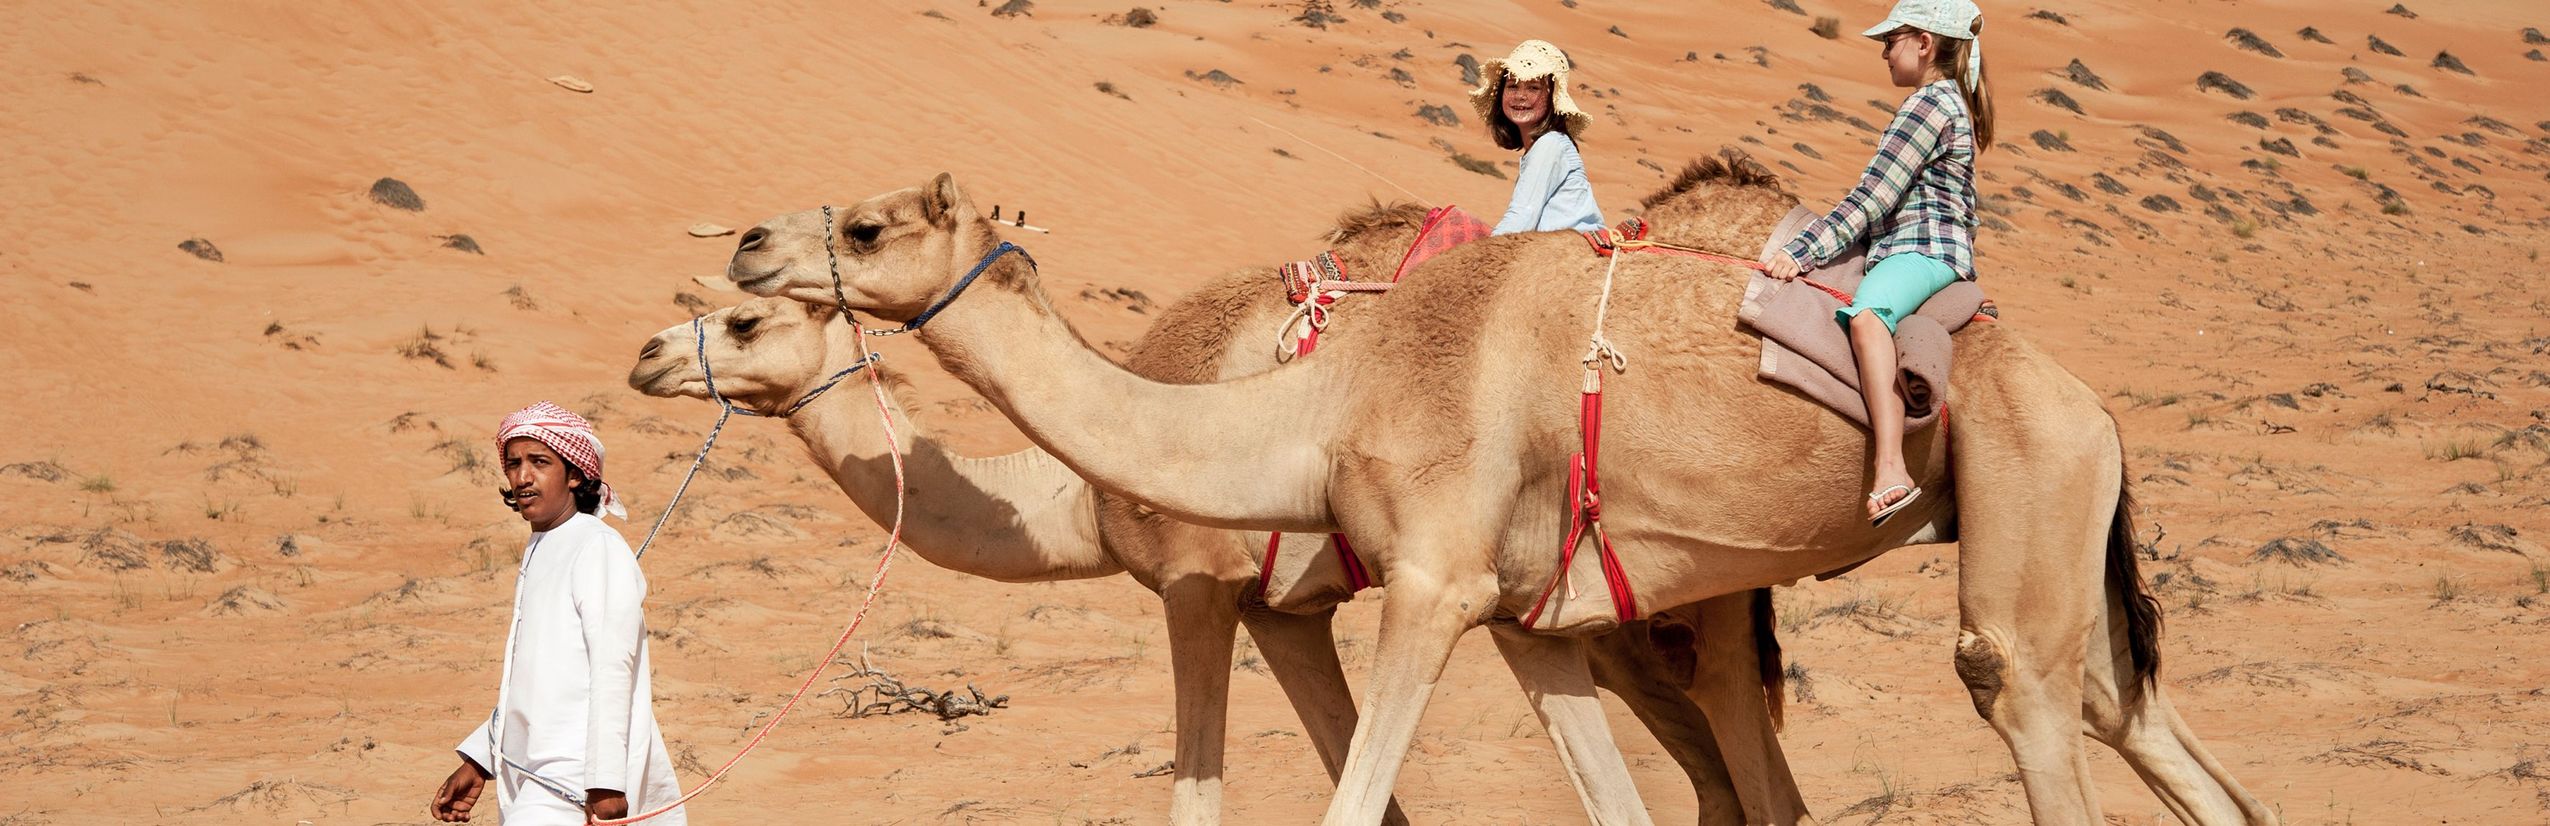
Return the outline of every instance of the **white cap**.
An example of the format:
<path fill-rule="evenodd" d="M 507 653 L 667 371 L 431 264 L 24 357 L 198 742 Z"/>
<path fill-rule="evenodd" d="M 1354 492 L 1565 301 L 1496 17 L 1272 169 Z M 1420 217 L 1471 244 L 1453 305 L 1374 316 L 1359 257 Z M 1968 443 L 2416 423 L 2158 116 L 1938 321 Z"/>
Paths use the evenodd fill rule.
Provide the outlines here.
<path fill-rule="evenodd" d="M 1907 27 L 1942 36 L 1960 39 L 1974 38 L 1981 11 L 1972 0 L 1898 0 L 1884 21 L 1862 33 L 1864 37 L 1883 40 L 1886 34 Z"/>
<path fill-rule="evenodd" d="M 1877 25 L 1863 32 L 1864 37 L 1882 41 L 1891 33 L 1905 28 L 1909 28 L 1948 38 L 1979 41 L 1969 45 L 1965 60 L 1966 75 L 1964 83 L 1969 92 L 1979 89 L 1981 78 L 1979 35 L 1981 9 L 1971 0 L 1898 0 L 1885 19 Z"/>

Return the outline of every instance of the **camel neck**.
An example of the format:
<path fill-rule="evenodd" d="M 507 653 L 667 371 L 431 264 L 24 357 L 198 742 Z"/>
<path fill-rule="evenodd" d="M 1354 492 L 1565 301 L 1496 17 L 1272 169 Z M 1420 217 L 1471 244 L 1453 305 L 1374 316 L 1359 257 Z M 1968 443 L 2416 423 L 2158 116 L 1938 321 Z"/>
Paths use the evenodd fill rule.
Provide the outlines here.
<path fill-rule="evenodd" d="M 1093 490 L 1058 461 L 1036 449 L 982 459 L 960 456 L 920 433 L 890 393 L 897 443 L 904 454 L 903 541 L 928 562 L 965 574 L 1011 582 L 1067 580 L 1111 575 L 1121 570 L 1099 543 Z M 790 418 L 788 426 L 856 507 L 881 527 L 896 519 L 896 480 L 872 390 L 862 380 L 836 389 Z"/>
<path fill-rule="evenodd" d="M 984 278 L 919 333 L 947 369 L 1004 411 L 1028 437 L 1099 488 L 1186 522 L 1213 527 L 1295 531 L 1331 530 L 1326 494 L 1329 448 L 1340 418 L 1334 406 L 1317 403 L 1338 380 L 1331 363 L 1308 363 L 1220 385 L 1167 385 L 1143 379 L 1096 353 L 1052 308 L 1030 274 L 1016 269 Z M 1025 265 L 1011 257 L 994 266 L 1020 269 Z"/>

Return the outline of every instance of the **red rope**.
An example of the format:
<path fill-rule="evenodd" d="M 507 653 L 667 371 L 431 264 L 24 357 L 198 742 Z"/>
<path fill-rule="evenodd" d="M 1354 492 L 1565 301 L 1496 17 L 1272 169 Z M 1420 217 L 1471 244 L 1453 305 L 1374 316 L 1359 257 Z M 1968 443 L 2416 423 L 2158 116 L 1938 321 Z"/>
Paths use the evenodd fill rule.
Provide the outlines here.
<path fill-rule="evenodd" d="M 1344 533 L 1332 533 L 1331 537 L 1354 594 L 1372 586 L 1372 580 L 1368 571 L 1353 551 Z M 1261 564 L 1259 599 L 1264 600 L 1270 588 L 1283 533 L 1274 531 L 1270 536 Z M 1295 357 L 1308 355 L 1315 349 L 1322 327 L 1314 324 L 1295 346 Z M 1324 304 L 1333 301 L 1333 295 L 1322 295 L 1315 299 Z M 1343 265 L 1340 261 L 1339 266 L 1342 272 Z"/>
<path fill-rule="evenodd" d="M 1581 396 L 1580 425 L 1583 435 L 1583 451 L 1571 456 L 1568 495 L 1570 506 L 1570 526 L 1562 542 L 1557 573 L 1521 623 L 1527 630 L 1535 624 L 1552 596 L 1568 576 L 1576 552 L 1589 530 L 1594 536 L 1602 572 L 1618 618 L 1626 623 L 1640 616 L 1631 584 L 1601 523 L 1601 499 L 1597 460 L 1599 454 L 1602 408 L 1599 368 L 1588 368 L 1591 381 Z"/>

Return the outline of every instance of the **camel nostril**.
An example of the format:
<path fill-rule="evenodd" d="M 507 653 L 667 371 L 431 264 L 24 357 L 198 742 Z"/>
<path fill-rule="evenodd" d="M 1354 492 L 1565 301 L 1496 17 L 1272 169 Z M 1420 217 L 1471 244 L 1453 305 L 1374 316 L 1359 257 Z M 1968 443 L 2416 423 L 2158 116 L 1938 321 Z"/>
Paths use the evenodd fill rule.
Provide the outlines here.
<path fill-rule="evenodd" d="M 755 228 L 746 232 L 739 241 L 739 252 L 748 252 L 760 249 L 770 236 L 770 232 L 762 228 Z"/>
<path fill-rule="evenodd" d="M 659 339 L 650 339 L 641 351 L 640 360 L 653 359 L 663 348 L 663 341 Z"/>

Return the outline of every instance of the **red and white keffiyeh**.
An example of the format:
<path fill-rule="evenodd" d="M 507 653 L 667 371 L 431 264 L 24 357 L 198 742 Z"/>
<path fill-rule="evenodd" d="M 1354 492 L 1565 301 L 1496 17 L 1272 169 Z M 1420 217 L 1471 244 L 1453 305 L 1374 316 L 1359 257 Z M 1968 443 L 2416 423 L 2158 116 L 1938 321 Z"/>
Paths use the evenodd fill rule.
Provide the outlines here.
<path fill-rule="evenodd" d="M 500 457 L 506 443 L 516 438 L 533 438 L 546 445 L 579 470 L 585 478 L 600 484 L 600 499 L 595 515 L 627 518 L 626 511 L 609 484 L 603 481 L 604 446 L 588 420 L 573 412 L 547 401 L 541 401 L 505 417 L 501 423 L 496 441 Z"/>

